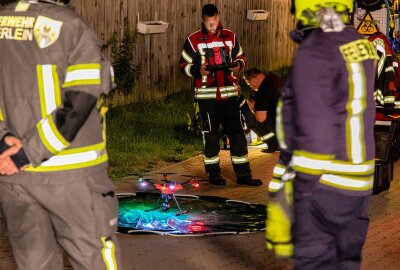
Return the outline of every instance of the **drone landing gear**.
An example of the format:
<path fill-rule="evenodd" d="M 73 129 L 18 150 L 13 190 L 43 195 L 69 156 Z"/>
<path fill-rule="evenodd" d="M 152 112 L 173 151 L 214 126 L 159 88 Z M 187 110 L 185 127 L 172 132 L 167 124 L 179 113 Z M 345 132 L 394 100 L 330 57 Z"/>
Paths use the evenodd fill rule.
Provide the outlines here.
<path fill-rule="evenodd" d="M 160 200 L 163 200 L 161 207 L 162 211 L 166 211 L 170 209 L 171 205 L 169 201 L 174 200 L 175 204 L 176 204 L 179 211 L 174 215 L 178 216 L 182 214 L 190 213 L 188 212 L 191 210 L 182 210 L 174 194 L 161 194 L 159 198 L 156 203 L 155 207 L 151 209 L 145 210 L 145 212 L 153 211 L 159 209 L 160 207 L 159 202 L 160 204 Z"/>

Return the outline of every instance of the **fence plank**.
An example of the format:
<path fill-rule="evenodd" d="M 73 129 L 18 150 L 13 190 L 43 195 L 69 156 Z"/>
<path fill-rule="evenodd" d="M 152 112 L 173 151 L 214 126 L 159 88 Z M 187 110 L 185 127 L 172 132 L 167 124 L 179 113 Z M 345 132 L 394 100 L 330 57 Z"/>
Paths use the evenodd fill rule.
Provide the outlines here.
<path fill-rule="evenodd" d="M 121 38 L 124 18 L 127 17 L 131 29 L 136 29 L 138 14 L 141 21 L 152 20 L 158 19 L 170 23 L 166 33 L 147 35 L 138 34 L 135 50 L 136 50 L 134 63 L 141 65 L 141 76 L 134 90 L 133 96 L 128 99 L 135 101 L 146 100 L 157 100 L 169 95 L 191 87 L 191 80 L 179 72 L 178 64 L 184 40 L 188 35 L 201 27 L 201 8 L 205 3 L 215 3 L 221 12 L 221 21 L 223 26 L 235 32 L 247 56 L 248 67 L 256 67 L 266 70 L 272 70 L 284 66 L 290 65 L 295 46 L 288 36 L 289 31 L 294 28 L 294 20 L 289 12 L 291 0 L 156 0 L 73 0 L 73 6 L 77 12 L 87 19 L 102 38 L 107 41 L 115 30 Z M 251 21 L 246 19 L 248 9 L 264 9 L 270 12 L 269 18 L 265 21 Z"/>

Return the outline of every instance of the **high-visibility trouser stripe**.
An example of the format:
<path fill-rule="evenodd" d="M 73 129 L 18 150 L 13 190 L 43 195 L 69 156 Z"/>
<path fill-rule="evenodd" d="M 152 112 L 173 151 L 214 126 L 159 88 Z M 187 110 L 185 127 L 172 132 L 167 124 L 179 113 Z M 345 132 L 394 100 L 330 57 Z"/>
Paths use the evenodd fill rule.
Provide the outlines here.
<path fill-rule="evenodd" d="M 309 174 L 316 175 L 322 174 L 328 166 L 330 162 L 333 158 L 333 155 L 318 154 L 302 151 L 297 150 L 293 152 L 292 163 L 292 167 L 297 171 Z"/>
<path fill-rule="evenodd" d="M 348 113 L 348 117 L 346 122 L 347 154 L 349 158 L 352 162 L 357 164 L 365 161 L 366 155 L 365 142 L 364 137 L 363 116 L 366 106 L 366 81 L 363 66 L 359 63 L 349 63 L 347 66 L 349 74 L 349 100 L 346 106 Z"/>
<path fill-rule="evenodd" d="M 4 116 L 1 109 L 0 110 L 0 121 L 4 121 Z"/>
<path fill-rule="evenodd" d="M 395 101 L 395 108 L 400 108 L 400 101 Z"/>
<path fill-rule="evenodd" d="M 326 185 L 340 189 L 355 191 L 366 191 L 372 189 L 373 185 L 374 179 L 373 175 L 372 175 L 365 177 L 356 177 L 346 176 L 348 177 L 329 174 L 323 174 L 320 179 L 319 182 L 322 184 Z"/>
<path fill-rule="evenodd" d="M 61 98 L 59 80 L 55 65 L 37 65 L 38 89 L 40 98 L 41 114 L 43 118 L 52 113 L 61 103 Z"/>
<path fill-rule="evenodd" d="M 192 64 L 193 62 L 193 60 L 188 53 L 185 52 L 187 51 L 183 50 L 181 55 L 183 55 L 181 56 L 185 59 L 187 63 Z"/>
<path fill-rule="evenodd" d="M 65 170 L 69 170 L 83 168 L 98 165 L 107 161 L 108 159 L 107 153 L 105 147 L 105 143 L 103 142 L 95 145 L 77 148 L 63 150 L 63 151 L 47 160 L 37 167 L 33 167 L 31 166 L 27 168 L 27 171 L 40 172 L 56 171 Z"/>
<path fill-rule="evenodd" d="M 105 236 L 101 238 L 103 245 L 102 252 L 102 256 L 107 270 L 116 270 L 118 269 L 115 256 L 115 245 L 113 241 L 111 240 L 106 240 Z"/>
<path fill-rule="evenodd" d="M 101 85 L 101 80 L 100 73 L 101 65 L 98 63 L 94 63 L 92 64 L 82 64 L 72 65 L 67 68 L 67 71 L 65 81 L 63 85 L 64 88 L 73 86 L 82 85 Z"/>
<path fill-rule="evenodd" d="M 395 101 L 395 96 L 385 96 L 384 98 L 384 102 L 385 104 L 389 104 L 392 103 L 392 105 Z"/>
<path fill-rule="evenodd" d="M 284 184 L 280 179 L 272 178 L 269 184 L 268 189 L 269 192 L 273 192 L 274 193 L 278 191 L 282 188 L 283 188 Z"/>
<path fill-rule="evenodd" d="M 42 119 L 37 125 L 38 132 L 42 142 L 45 146 L 51 153 L 56 154 L 58 153 L 65 148 L 69 146 L 69 142 L 63 138 L 61 134 L 58 130 L 53 120 L 52 115 L 48 115 L 47 117 Z"/>
<path fill-rule="evenodd" d="M 212 164 L 218 164 L 220 162 L 220 158 L 218 156 L 210 158 L 207 158 L 207 157 L 203 155 L 203 159 L 205 164 L 207 165 Z"/>
<path fill-rule="evenodd" d="M 269 133 L 261 137 L 260 138 L 261 141 L 264 141 L 269 139 L 275 136 L 276 135 L 272 132 Z"/>
<path fill-rule="evenodd" d="M 236 156 L 232 156 L 231 159 L 232 163 L 235 164 L 241 164 L 249 162 L 247 156 L 238 157 Z"/>
<path fill-rule="evenodd" d="M 393 66 L 389 66 L 385 68 L 385 69 L 386 74 L 388 72 L 394 72 L 394 67 Z"/>
<path fill-rule="evenodd" d="M 375 169 L 375 162 L 376 161 L 372 160 L 359 164 L 355 164 L 347 162 L 336 160 L 334 160 L 330 162 L 326 168 L 326 172 L 333 174 L 357 175 L 359 176 L 362 175 L 367 175 L 373 173 Z"/>
<path fill-rule="evenodd" d="M 191 76 L 189 77 L 193 77 L 193 76 L 190 71 L 190 70 L 193 65 L 191 64 L 187 64 L 185 67 L 184 72 L 185 70 L 186 75 Z"/>

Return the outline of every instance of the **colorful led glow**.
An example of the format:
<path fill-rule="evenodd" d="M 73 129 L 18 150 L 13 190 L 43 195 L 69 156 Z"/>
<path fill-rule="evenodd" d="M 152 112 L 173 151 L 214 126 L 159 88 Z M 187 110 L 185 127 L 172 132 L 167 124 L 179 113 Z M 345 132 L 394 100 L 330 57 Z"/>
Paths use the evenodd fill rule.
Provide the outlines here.
<path fill-rule="evenodd" d="M 154 209 L 157 201 L 160 197 L 160 193 L 140 192 L 133 196 L 119 198 L 119 217 L 118 230 L 122 232 L 147 230 L 161 232 L 169 234 L 194 234 L 207 233 L 230 232 L 246 232 L 263 230 L 265 226 L 266 215 L 265 206 L 260 204 L 252 205 L 241 203 L 230 203 L 224 198 L 212 196 L 186 197 L 176 196 L 182 210 L 190 210 L 190 212 L 184 214 L 176 215 L 179 211 L 174 201 L 170 201 L 170 207 L 163 212 L 161 202 L 159 209 Z"/>

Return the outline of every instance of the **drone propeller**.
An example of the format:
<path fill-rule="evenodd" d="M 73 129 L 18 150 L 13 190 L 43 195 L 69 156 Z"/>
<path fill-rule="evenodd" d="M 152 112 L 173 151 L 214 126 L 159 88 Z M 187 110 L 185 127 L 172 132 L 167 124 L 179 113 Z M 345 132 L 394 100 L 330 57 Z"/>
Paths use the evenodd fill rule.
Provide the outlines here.
<path fill-rule="evenodd" d="M 145 187 L 149 185 L 154 187 L 156 185 L 153 183 L 153 179 L 143 178 L 144 177 L 139 177 L 138 181 L 142 187 Z"/>
<path fill-rule="evenodd" d="M 184 175 L 180 175 L 184 177 L 197 178 L 198 180 L 198 178 L 202 179 L 205 177 L 200 176 L 185 174 Z"/>
<path fill-rule="evenodd" d="M 173 172 L 158 172 L 160 173 L 155 173 L 153 174 L 164 175 L 172 175 L 177 173 Z"/>

